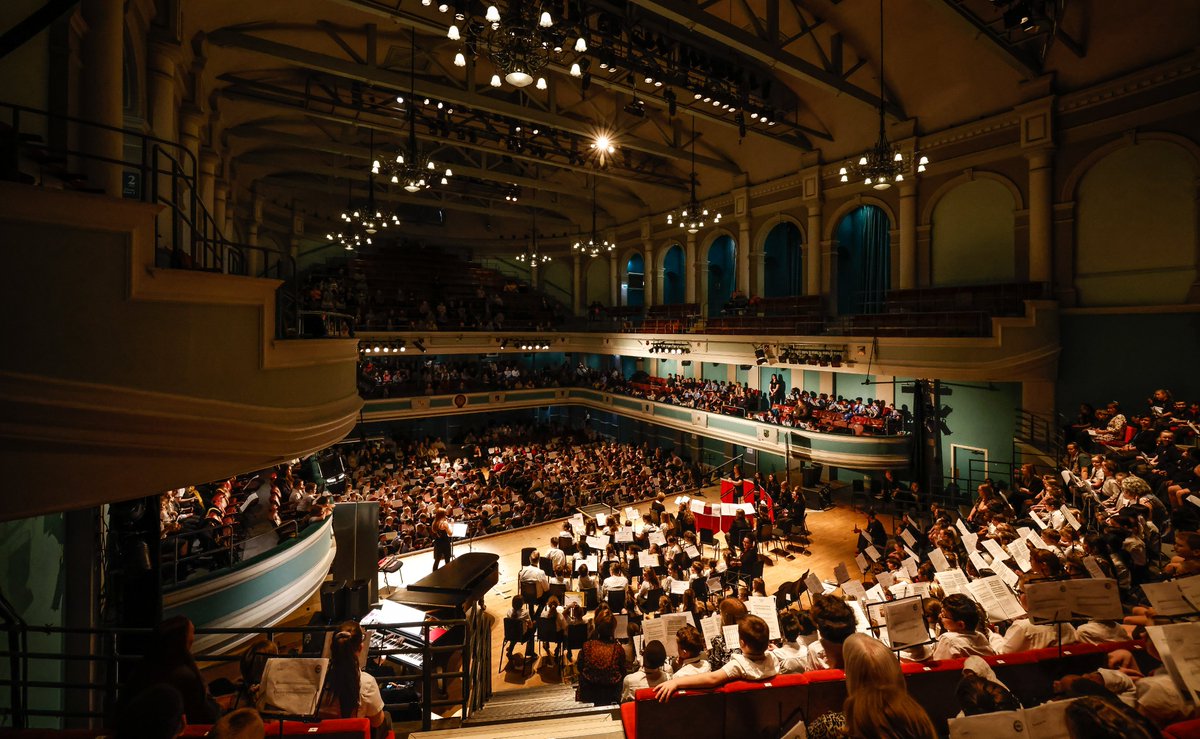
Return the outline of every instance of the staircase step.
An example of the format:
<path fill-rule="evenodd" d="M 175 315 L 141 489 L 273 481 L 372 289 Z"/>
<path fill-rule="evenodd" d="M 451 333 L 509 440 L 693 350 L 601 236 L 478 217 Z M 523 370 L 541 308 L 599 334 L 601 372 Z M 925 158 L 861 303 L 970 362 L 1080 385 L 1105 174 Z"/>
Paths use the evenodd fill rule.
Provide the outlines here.
<path fill-rule="evenodd" d="M 614 713 L 616 706 L 601 706 L 575 701 L 575 687 L 567 685 L 549 686 L 502 692 L 493 695 L 483 708 L 473 713 L 463 724 L 470 726 L 487 725 L 548 718 L 561 718 L 571 716 L 610 715 Z"/>
<path fill-rule="evenodd" d="M 624 733 L 621 722 L 609 714 L 588 716 L 574 716 L 526 722 L 505 726 L 490 725 L 484 726 L 465 726 L 427 732 L 414 732 L 409 734 L 410 739 L 511 739 L 543 739 L 550 736 L 559 739 L 623 739 Z"/>

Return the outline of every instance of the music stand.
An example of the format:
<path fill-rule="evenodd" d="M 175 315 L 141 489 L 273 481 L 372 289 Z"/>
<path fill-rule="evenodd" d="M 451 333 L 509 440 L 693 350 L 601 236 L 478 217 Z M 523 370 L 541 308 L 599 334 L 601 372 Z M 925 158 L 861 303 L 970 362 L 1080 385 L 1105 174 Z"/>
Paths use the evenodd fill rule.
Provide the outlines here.
<path fill-rule="evenodd" d="M 264 665 L 256 707 L 264 720 L 278 719 L 279 723 L 279 735 L 283 736 L 285 720 L 313 722 L 319 720 L 320 704 L 330 659 L 299 656 L 277 656 L 268 659 Z"/>

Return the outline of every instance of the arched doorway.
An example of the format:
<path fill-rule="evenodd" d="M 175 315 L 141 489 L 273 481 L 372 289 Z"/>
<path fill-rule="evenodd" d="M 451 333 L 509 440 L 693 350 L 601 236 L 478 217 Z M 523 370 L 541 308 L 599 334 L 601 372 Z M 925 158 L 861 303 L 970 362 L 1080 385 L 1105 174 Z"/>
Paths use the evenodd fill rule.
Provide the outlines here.
<path fill-rule="evenodd" d="M 763 297 L 785 297 L 802 295 L 804 291 L 802 250 L 800 230 L 794 223 L 784 221 L 774 226 L 768 234 L 764 244 L 764 274 Z"/>
<path fill-rule="evenodd" d="M 874 205 L 862 205 L 842 218 L 834 232 L 838 246 L 837 278 L 837 297 L 838 313 L 844 315 L 881 312 L 890 284 L 890 224 L 886 212 Z"/>
<path fill-rule="evenodd" d="M 685 257 L 683 249 L 679 244 L 675 244 L 668 248 L 663 258 L 662 266 L 663 276 L 661 302 L 665 304 L 682 304 L 685 300 L 685 287 L 686 283 L 685 270 Z"/>
<path fill-rule="evenodd" d="M 629 258 L 626 265 L 626 280 L 623 286 L 624 296 L 624 305 L 632 307 L 640 307 L 644 305 L 644 290 L 645 278 L 644 257 L 639 253 L 634 253 Z"/>
<path fill-rule="evenodd" d="M 718 316 L 733 293 L 735 274 L 735 242 L 729 235 L 721 235 L 709 247 L 707 258 L 708 267 L 707 284 L 707 303 L 709 316 Z"/>

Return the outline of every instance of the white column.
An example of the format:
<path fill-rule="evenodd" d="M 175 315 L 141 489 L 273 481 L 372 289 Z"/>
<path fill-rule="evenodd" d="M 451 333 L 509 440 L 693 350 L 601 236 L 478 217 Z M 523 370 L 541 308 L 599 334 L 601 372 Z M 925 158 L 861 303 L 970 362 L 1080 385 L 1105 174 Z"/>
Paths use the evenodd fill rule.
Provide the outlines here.
<path fill-rule="evenodd" d="M 582 316 L 584 309 L 582 255 L 578 253 L 574 254 L 573 271 L 573 310 L 576 316 Z"/>
<path fill-rule="evenodd" d="M 1029 171 L 1029 278 L 1032 282 L 1048 283 L 1052 282 L 1053 220 L 1052 165 L 1053 157 L 1052 150 L 1045 149 L 1028 153 Z"/>
<path fill-rule="evenodd" d="M 86 26 L 82 44 L 82 57 L 80 115 L 85 121 L 119 129 L 107 130 L 85 125 L 80 129 L 82 149 L 92 157 L 102 157 L 110 161 L 87 158 L 82 163 L 90 185 L 100 188 L 110 197 L 122 197 L 123 134 L 119 130 L 123 125 L 122 97 L 123 33 L 124 3 L 120 0 L 82 0 L 81 16 Z"/>
<path fill-rule="evenodd" d="M 805 263 L 806 295 L 818 295 L 822 293 L 823 278 L 822 273 L 821 220 L 820 201 L 808 204 L 807 223 L 807 241 L 804 245 L 803 254 Z"/>
<path fill-rule="evenodd" d="M 173 143 L 178 140 L 178 125 L 176 95 L 176 74 L 180 50 L 178 45 L 155 41 L 150 44 L 150 59 L 148 76 L 150 124 L 154 137 Z M 156 186 L 160 197 L 170 198 L 170 173 L 161 172 L 151 175 L 155 182 L 146 181 L 142 186 L 149 189 Z M 170 209 L 162 209 L 157 216 L 158 232 L 161 239 L 166 239 L 171 232 L 173 214 Z M 146 160 L 152 169 L 165 169 L 165 161 L 154 154 L 154 144 L 146 153 Z M 166 153 L 174 156 L 178 153 L 167 149 Z M 165 245 L 165 240 L 159 246 Z"/>
<path fill-rule="evenodd" d="M 905 180 L 900 186 L 899 231 L 899 288 L 903 290 L 916 288 L 917 262 L 916 237 L 916 182 Z"/>
<path fill-rule="evenodd" d="M 658 289 L 657 279 L 658 271 L 654 246 L 652 241 L 646 240 L 643 244 L 644 263 L 643 294 L 644 306 L 656 305 Z"/>
<path fill-rule="evenodd" d="M 753 277 L 751 282 L 752 286 L 752 295 L 761 297 L 765 297 L 765 252 L 760 249 L 751 253 L 750 257 L 751 261 Z"/>
<path fill-rule="evenodd" d="M 698 303 L 698 293 L 697 289 L 698 277 L 696 235 L 688 233 L 685 244 L 685 303 Z"/>
<path fill-rule="evenodd" d="M 617 255 L 614 251 L 609 253 L 609 268 L 610 290 L 610 306 L 616 307 L 620 305 L 619 272 L 619 268 Z"/>
<path fill-rule="evenodd" d="M 751 223 L 748 215 L 739 222 L 737 249 L 737 265 L 736 288 L 749 298 L 751 293 L 750 268 L 751 262 L 750 258 L 751 242 Z"/>

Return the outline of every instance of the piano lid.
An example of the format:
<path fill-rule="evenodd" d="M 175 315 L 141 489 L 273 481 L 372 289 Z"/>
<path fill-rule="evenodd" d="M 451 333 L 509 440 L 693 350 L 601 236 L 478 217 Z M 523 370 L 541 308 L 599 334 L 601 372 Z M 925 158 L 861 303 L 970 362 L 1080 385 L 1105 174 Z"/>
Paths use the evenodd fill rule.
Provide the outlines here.
<path fill-rule="evenodd" d="M 498 582 L 498 555 L 484 552 L 473 552 L 460 555 L 444 566 L 418 581 L 407 586 L 407 591 L 412 592 L 458 594 L 461 598 L 459 604 L 480 596 Z"/>

